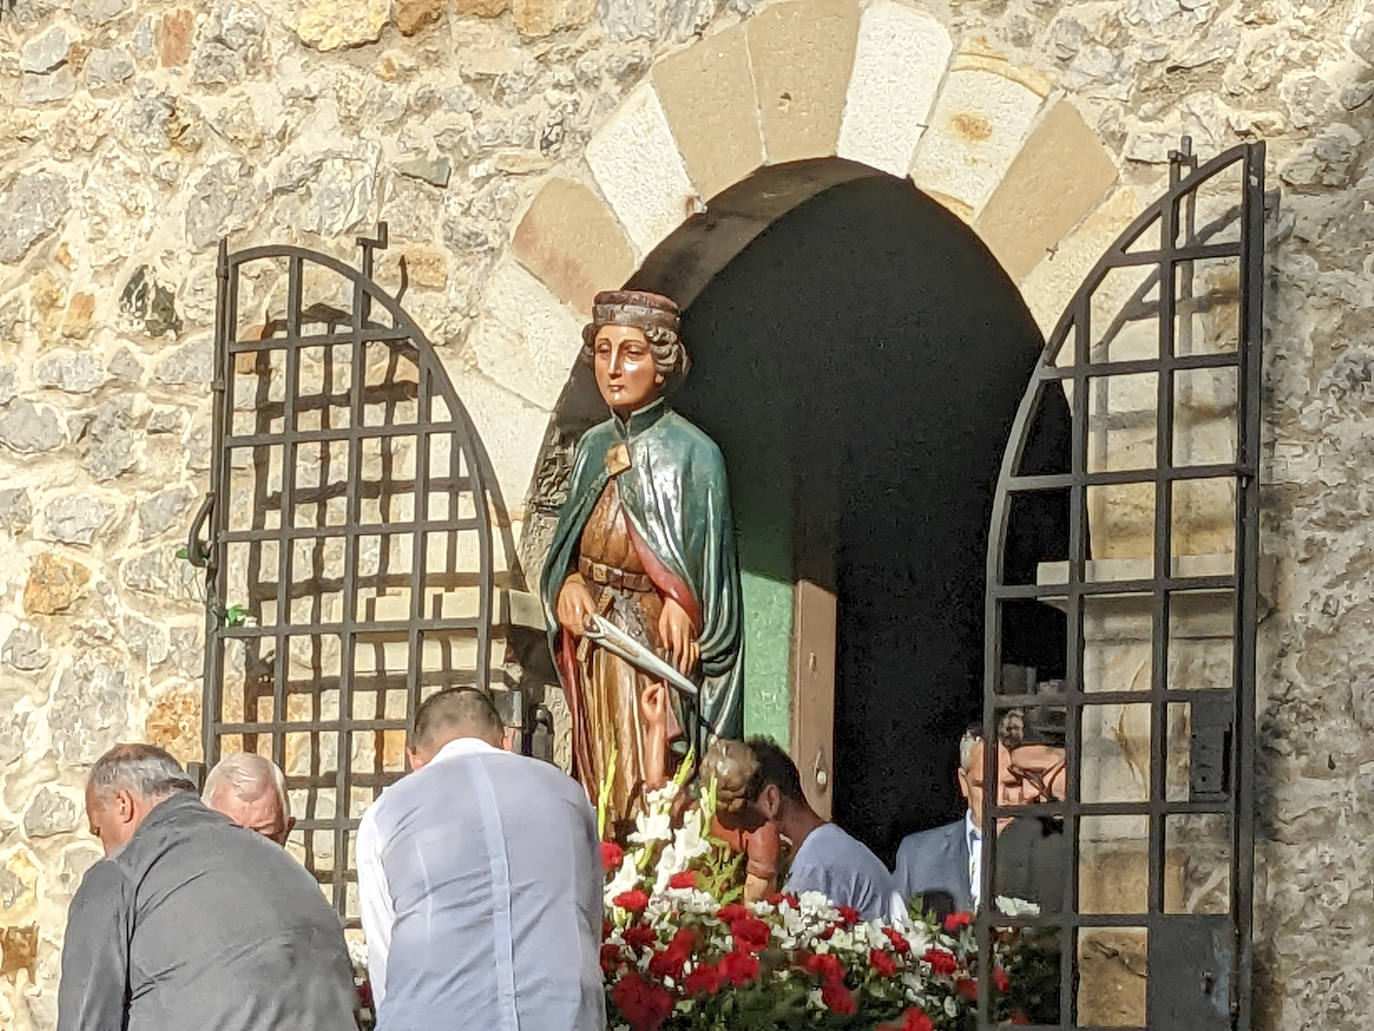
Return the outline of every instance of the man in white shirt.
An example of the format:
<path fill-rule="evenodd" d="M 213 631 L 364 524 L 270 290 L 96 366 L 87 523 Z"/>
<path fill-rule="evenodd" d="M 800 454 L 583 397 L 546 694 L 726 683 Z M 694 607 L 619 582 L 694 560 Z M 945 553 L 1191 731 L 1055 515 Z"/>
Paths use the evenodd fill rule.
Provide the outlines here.
<path fill-rule="evenodd" d="M 746 789 L 746 812 L 740 826 L 751 831 L 765 821 L 773 823 L 793 848 L 784 891 L 800 895 L 811 890 L 821 892 L 835 905 L 853 907 L 864 920 L 893 917 L 895 897 L 893 878 L 885 866 L 865 845 L 814 811 L 803 794 L 799 772 L 790 757 L 770 738 L 754 737 L 747 742 L 758 764 Z"/>
<path fill-rule="evenodd" d="M 981 722 L 968 726 L 960 739 L 957 781 L 967 807 L 963 818 L 952 823 L 906 836 L 899 846 L 894 874 L 898 889 L 905 900 L 921 894 L 930 903 L 939 895 L 947 896 L 954 910 L 971 911 L 978 906 L 981 878 L 983 804 L 986 794 L 984 780 L 984 747 Z M 1015 804 L 1010 798 L 1009 751 L 999 741 L 997 766 L 999 779 L 995 805 Z M 1002 817 L 998 822 L 998 834 L 1011 820 Z"/>
<path fill-rule="evenodd" d="M 412 773 L 387 789 L 363 816 L 356 840 L 361 912 L 379 1031 L 418 1031 L 454 1027 L 501 1031 L 601 1031 L 605 1025 L 602 979 L 599 963 L 602 873 L 595 815 L 581 787 L 551 764 L 501 751 L 502 721 L 487 695 L 473 687 L 440 691 L 420 705 L 407 749 Z"/>

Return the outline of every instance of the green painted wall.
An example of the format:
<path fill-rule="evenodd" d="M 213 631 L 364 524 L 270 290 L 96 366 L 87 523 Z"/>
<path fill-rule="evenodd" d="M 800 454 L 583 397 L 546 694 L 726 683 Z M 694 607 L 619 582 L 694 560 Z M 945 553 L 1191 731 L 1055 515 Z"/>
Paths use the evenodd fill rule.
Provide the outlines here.
<path fill-rule="evenodd" d="M 746 734 L 763 734 L 771 736 L 786 748 L 789 739 L 790 707 L 789 678 L 793 607 L 793 586 L 751 571 L 746 568 L 741 575 L 744 608 L 745 662 L 745 682 L 744 717 Z"/>

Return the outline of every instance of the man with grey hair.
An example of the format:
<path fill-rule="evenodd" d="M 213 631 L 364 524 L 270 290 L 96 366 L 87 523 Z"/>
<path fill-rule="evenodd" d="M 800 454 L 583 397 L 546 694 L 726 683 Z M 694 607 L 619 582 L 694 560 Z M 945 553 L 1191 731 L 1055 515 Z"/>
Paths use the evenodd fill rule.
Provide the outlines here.
<path fill-rule="evenodd" d="M 907 901 L 920 894 L 928 908 L 942 909 L 940 905 L 930 906 L 944 896 L 955 910 L 971 911 L 978 906 L 981 881 L 983 807 L 986 794 L 984 779 L 984 748 L 982 723 L 969 724 L 960 738 L 957 783 L 966 804 L 964 816 L 952 823 L 906 836 L 899 845 L 894 875 L 900 892 Z M 1008 805 L 1010 782 L 1008 748 L 999 740 L 995 805 Z M 1001 817 L 998 822 L 999 833 L 1010 820 Z"/>
<path fill-rule="evenodd" d="M 443 690 L 421 702 L 407 748 L 412 772 L 387 789 L 363 816 L 356 843 L 360 904 L 379 1031 L 455 1028 L 548 1031 L 603 1031 L 606 1026 L 600 957 L 603 879 L 595 813 L 579 784 L 550 764 L 501 750 L 503 724 L 489 697 L 470 686 Z"/>
<path fill-rule="evenodd" d="M 260 834 L 280 845 L 285 845 L 295 822 L 291 815 L 285 780 L 280 768 L 269 759 L 252 752 L 238 752 L 222 757 L 207 775 L 201 799 L 210 808 L 225 815 L 236 824 Z"/>
<path fill-rule="evenodd" d="M 354 1027 L 355 991 L 340 922 L 312 877 L 280 848 L 203 806 L 178 763 L 162 749 L 146 744 L 122 744 L 110 750 L 94 764 L 85 793 L 89 826 L 107 855 L 87 872 L 70 906 L 59 989 L 57 1031 L 184 1031 L 189 1028 L 213 1028 L 217 1031 L 345 1031 Z"/>

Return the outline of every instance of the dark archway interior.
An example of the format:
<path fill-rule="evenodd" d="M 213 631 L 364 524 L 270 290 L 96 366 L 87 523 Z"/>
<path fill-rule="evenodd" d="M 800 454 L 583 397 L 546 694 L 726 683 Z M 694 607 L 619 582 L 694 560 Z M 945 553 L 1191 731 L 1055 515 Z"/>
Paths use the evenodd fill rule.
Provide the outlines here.
<path fill-rule="evenodd" d="M 684 337 L 692 348 L 696 368 L 673 403 L 719 441 L 729 467 L 744 567 L 787 584 L 802 576 L 834 589 L 839 603 L 835 738 L 835 818 L 890 862 L 902 834 L 955 818 L 963 809 L 953 780 L 959 732 L 980 710 L 983 669 L 984 578 L 989 513 L 1008 432 L 1043 340 L 1014 287 L 968 227 L 903 181 L 877 176 L 832 187 L 777 220 L 719 273 L 684 313 Z M 1003 661 L 1037 667 L 1041 678 L 1063 675 L 1063 616 L 1043 606 L 1008 612 Z M 1036 557 L 1063 554 L 1064 512 L 1051 510 L 1014 521 L 1008 563 L 1026 565 L 1017 578 L 1032 579 Z M 1068 447 L 1066 409 L 1062 420 L 1042 419 L 1021 472 L 1061 466 Z"/>

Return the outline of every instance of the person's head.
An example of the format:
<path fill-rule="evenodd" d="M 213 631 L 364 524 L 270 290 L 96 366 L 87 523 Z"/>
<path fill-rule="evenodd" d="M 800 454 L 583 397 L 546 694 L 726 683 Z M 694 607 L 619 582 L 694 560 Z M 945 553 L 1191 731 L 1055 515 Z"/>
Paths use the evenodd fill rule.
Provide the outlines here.
<path fill-rule="evenodd" d="M 91 771 L 84 794 L 90 832 L 100 840 L 107 856 L 124 847 L 153 808 L 177 792 L 194 792 L 195 788 L 175 759 L 163 749 L 147 744 L 119 744 L 98 758 Z"/>
<path fill-rule="evenodd" d="M 1022 731 L 1010 754 L 1010 773 L 1017 787 L 1013 791 L 1013 799 L 1025 804 L 1064 800 L 1066 796 L 1067 777 L 1065 743 L 1066 714 L 1062 706 L 1042 705 L 1025 711 Z"/>
<path fill-rule="evenodd" d="M 982 827 L 984 802 L 987 797 L 985 778 L 985 756 L 981 722 L 966 728 L 959 741 L 959 767 L 956 777 L 959 789 L 976 826 Z M 1009 773 L 1010 751 L 999 741 L 997 747 L 997 787 L 993 803 L 1000 806 L 1010 805 L 1010 789 L 1014 786 Z M 1010 821 L 1011 817 L 999 817 L 996 827 L 999 833 Z"/>
<path fill-rule="evenodd" d="M 716 818 L 729 830 L 754 831 L 764 822 L 750 802 L 749 793 L 755 774 L 759 767 L 758 759 L 747 743 L 736 739 L 720 738 L 713 742 L 703 755 L 698 770 L 698 776 L 704 784 L 714 781 L 716 786 Z"/>
<path fill-rule="evenodd" d="M 460 738 L 477 738 L 495 747 L 503 747 L 504 727 L 495 705 L 485 693 L 476 687 L 457 687 L 442 690 L 425 699 L 417 709 L 407 748 L 408 759 L 412 770 L 418 770 L 429 762 L 445 744 Z"/>
<path fill-rule="evenodd" d="M 223 757 L 208 774 L 201 798 L 208 807 L 221 813 L 240 826 L 256 832 L 284 846 L 296 821 L 291 815 L 284 775 L 274 762 L 254 753 L 235 753 Z"/>
<path fill-rule="evenodd" d="M 662 396 L 689 369 L 690 361 L 679 336 L 679 316 L 677 304 L 665 296 L 645 291 L 610 291 L 597 294 L 593 306 L 592 320 L 583 330 L 583 359 L 592 366 L 599 391 L 607 406 L 623 417 Z"/>
<path fill-rule="evenodd" d="M 747 742 L 757 764 L 750 776 L 745 796 L 749 813 L 743 821 L 747 829 L 753 829 L 765 822 L 784 822 L 797 813 L 813 813 L 804 794 L 798 769 L 787 753 L 769 737 L 752 737 Z"/>

